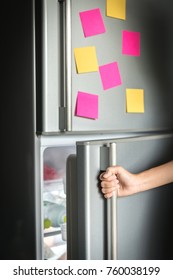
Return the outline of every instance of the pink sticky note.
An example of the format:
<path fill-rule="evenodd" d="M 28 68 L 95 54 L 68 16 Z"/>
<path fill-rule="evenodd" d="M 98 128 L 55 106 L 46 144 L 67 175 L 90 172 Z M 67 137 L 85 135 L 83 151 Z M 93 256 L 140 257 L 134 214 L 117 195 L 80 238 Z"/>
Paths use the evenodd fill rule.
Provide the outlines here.
<path fill-rule="evenodd" d="M 139 56 L 140 56 L 140 33 L 138 32 L 133 32 L 124 30 L 122 33 L 122 54 L 126 55 Z"/>
<path fill-rule="evenodd" d="M 85 11 L 79 13 L 82 26 L 85 38 L 86 37 L 92 36 L 103 33 L 106 31 L 105 28 L 102 16 L 99 8 L 94 9 Z"/>
<path fill-rule="evenodd" d="M 75 115 L 78 116 L 87 118 L 96 119 L 98 118 L 98 95 L 94 94 L 93 94 L 82 92 L 79 91 L 77 97 L 76 108 Z"/>
<path fill-rule="evenodd" d="M 113 62 L 99 67 L 99 70 L 103 87 L 104 91 L 105 90 L 118 86 L 122 84 L 119 70 L 117 62 Z"/>

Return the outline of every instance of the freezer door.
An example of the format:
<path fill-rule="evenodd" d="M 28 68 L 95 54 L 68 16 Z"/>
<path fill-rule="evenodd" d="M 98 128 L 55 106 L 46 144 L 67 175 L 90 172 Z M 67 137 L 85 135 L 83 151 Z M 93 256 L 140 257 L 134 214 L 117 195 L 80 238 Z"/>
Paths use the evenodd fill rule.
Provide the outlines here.
<path fill-rule="evenodd" d="M 171 217 L 173 210 L 172 198 L 173 194 L 173 188 L 172 184 L 141 193 L 132 196 L 120 198 L 115 198 L 108 200 L 104 199 L 100 189 L 99 175 L 102 170 L 109 166 L 113 157 L 115 163 L 123 166 L 128 170 L 135 173 L 166 162 L 172 159 L 173 155 L 173 135 L 158 135 L 101 141 L 77 142 L 77 154 L 69 157 L 67 161 L 67 255 L 68 259 L 118 259 L 122 260 L 131 259 L 173 259 L 172 229 L 170 226 Z"/>
<path fill-rule="evenodd" d="M 172 127 L 173 112 L 172 107 L 173 100 L 172 87 L 171 63 L 172 59 L 173 36 L 172 27 L 173 11 L 170 7 L 171 0 L 166 0 L 155 7 L 155 1 L 137 0 L 126 1 L 125 14 L 125 19 L 120 19 L 107 15 L 107 5 L 112 1 L 98 0 L 70 0 L 66 1 L 60 0 L 42 0 L 42 94 L 42 132 L 77 131 L 144 130 L 158 130 Z M 130 42 L 133 52 L 129 54 L 123 50 L 125 42 L 122 40 L 128 40 L 130 35 Z M 92 30 L 92 12 L 94 16 L 94 26 L 98 25 L 98 30 L 89 36 L 85 33 L 88 28 Z M 133 39 L 136 35 L 140 42 L 133 47 Z M 86 69 L 88 55 L 91 58 L 91 67 Z M 118 70 L 112 78 L 112 84 L 110 80 L 117 66 Z M 85 19 L 81 19 L 80 15 L 85 15 Z M 164 37 L 160 41 L 160 32 Z M 96 66 L 92 64 L 96 59 Z M 103 69 L 107 69 L 102 76 Z M 120 80 L 116 82 L 118 75 Z M 90 100 L 87 105 L 87 97 Z M 103 29 L 102 20 L 104 25 Z"/>

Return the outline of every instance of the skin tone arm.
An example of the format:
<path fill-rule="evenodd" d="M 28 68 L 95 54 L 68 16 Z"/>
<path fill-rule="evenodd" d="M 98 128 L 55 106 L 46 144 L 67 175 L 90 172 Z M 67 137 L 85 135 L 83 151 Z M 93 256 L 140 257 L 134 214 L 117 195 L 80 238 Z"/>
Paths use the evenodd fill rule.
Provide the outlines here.
<path fill-rule="evenodd" d="M 112 166 L 107 168 L 106 172 L 104 172 L 100 175 L 101 185 L 101 190 L 105 198 L 110 198 L 116 190 L 118 197 L 132 195 L 136 193 L 141 192 L 148 190 L 168 184 L 173 182 L 173 161 L 171 161 L 161 165 L 144 171 L 137 174 L 131 173 L 125 169 L 121 166 Z"/>

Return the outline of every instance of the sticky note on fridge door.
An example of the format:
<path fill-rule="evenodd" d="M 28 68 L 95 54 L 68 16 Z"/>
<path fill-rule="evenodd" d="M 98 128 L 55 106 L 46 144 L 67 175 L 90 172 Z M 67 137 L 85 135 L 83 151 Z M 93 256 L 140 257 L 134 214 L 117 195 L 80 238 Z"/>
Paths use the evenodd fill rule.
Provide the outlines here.
<path fill-rule="evenodd" d="M 86 93 L 87 92 L 82 92 L 78 91 L 77 99 L 76 104 L 76 106 L 75 115 L 81 117 L 94 119 L 98 119 L 98 95 L 94 94 Z"/>
<path fill-rule="evenodd" d="M 140 32 L 135 32 L 124 30 L 122 32 L 122 53 L 123 55 L 140 56 Z"/>
<path fill-rule="evenodd" d="M 77 72 L 78 73 L 96 72 L 98 72 L 98 63 L 97 59 L 96 50 L 95 46 L 89 46 L 87 47 L 75 48 L 74 51 L 75 60 Z"/>
<path fill-rule="evenodd" d="M 103 33 L 107 32 L 106 31 L 104 23 L 102 16 L 102 15 L 99 8 L 94 9 L 81 12 L 79 14 L 82 26 L 85 38 L 86 37 L 97 35 Z"/>
<path fill-rule="evenodd" d="M 110 17 L 116 18 L 124 20 L 126 19 L 126 0 L 106 0 L 106 15 Z"/>
<path fill-rule="evenodd" d="M 127 113 L 144 113 L 144 90 L 142 89 L 126 89 L 126 109 Z"/>
<path fill-rule="evenodd" d="M 99 71 L 103 87 L 104 91 L 105 90 L 121 85 L 121 78 L 117 62 L 111 62 L 113 63 L 106 64 L 99 67 Z"/>

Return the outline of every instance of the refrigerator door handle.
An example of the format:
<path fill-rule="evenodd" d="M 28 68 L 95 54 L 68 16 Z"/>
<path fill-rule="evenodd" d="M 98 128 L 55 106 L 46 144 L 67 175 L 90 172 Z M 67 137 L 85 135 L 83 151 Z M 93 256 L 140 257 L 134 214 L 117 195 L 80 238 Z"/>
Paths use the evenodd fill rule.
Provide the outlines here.
<path fill-rule="evenodd" d="M 72 83 L 71 79 L 72 75 L 72 65 L 71 61 L 72 57 L 71 52 L 72 47 L 71 36 L 71 29 L 72 31 L 71 22 L 71 0 L 67 1 L 63 1 L 63 30 L 64 28 L 63 37 L 63 46 L 64 52 L 63 59 L 64 61 L 63 66 L 64 64 L 63 73 L 64 77 L 63 82 L 63 100 L 64 106 L 61 111 L 62 112 L 64 111 L 63 115 L 63 119 L 62 124 L 63 122 L 63 129 L 61 124 L 60 130 L 61 129 L 71 131 L 72 129 L 72 114 L 71 110 L 72 106 L 72 95 L 71 93 Z"/>
<path fill-rule="evenodd" d="M 107 246 L 108 254 L 108 259 L 111 260 L 116 260 L 117 258 L 117 194 L 115 191 L 112 197 L 112 198 L 107 201 L 107 230 L 108 242 Z M 109 148 L 109 166 L 116 165 L 116 143 L 110 143 Z"/>

